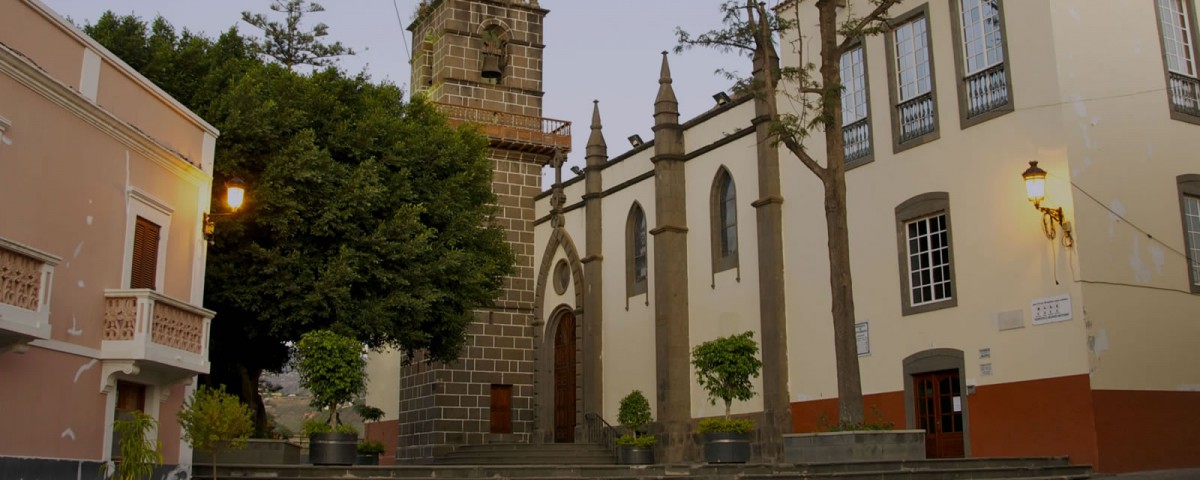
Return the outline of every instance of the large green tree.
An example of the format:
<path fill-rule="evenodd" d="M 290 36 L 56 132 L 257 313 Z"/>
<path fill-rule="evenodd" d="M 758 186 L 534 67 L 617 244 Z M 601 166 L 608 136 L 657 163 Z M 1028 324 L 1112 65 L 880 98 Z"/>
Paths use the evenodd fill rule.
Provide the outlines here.
<path fill-rule="evenodd" d="M 434 361 L 457 358 L 474 308 L 490 304 L 514 262 L 501 230 L 492 223 L 494 204 L 486 140 L 468 127 L 451 127 L 433 106 L 419 99 L 405 104 L 397 86 L 372 83 L 365 74 L 349 75 L 333 67 L 303 75 L 256 57 L 252 43 L 232 29 L 214 40 L 185 31 L 180 35 L 161 17 L 149 25 L 137 18 L 106 14 L 84 30 L 223 132 L 217 142 L 213 205 L 220 210 L 225 179 L 240 177 L 248 184 L 248 202 L 235 215 L 219 219 L 214 244 L 209 250 L 205 305 L 217 311 L 211 337 L 212 383 L 223 384 L 257 408 L 257 426 L 265 427 L 265 416 L 256 386 L 262 371 L 281 369 L 289 357 L 287 343 L 297 341 L 306 332 L 328 328 L 374 347 L 391 346 L 411 355 L 423 349 Z"/>
<path fill-rule="evenodd" d="M 771 143 L 783 146 L 820 181 L 823 187 L 823 209 L 825 216 L 830 273 L 831 313 L 838 389 L 840 421 L 856 425 L 863 421 L 863 402 L 855 332 L 855 317 L 847 218 L 844 142 L 842 123 L 842 84 L 840 64 L 842 54 L 848 51 L 864 36 L 880 33 L 888 28 L 888 11 L 901 0 L 868 0 L 857 4 L 868 8 L 857 10 L 843 0 L 817 0 L 813 3 L 788 1 L 791 18 L 782 17 L 760 0 L 728 0 L 721 5 L 724 27 L 693 36 L 684 30 L 677 30 L 679 45 L 677 51 L 695 47 L 703 47 L 738 53 L 752 59 L 754 78 L 739 78 L 737 88 L 756 96 L 766 112 L 761 113 L 769 123 Z M 781 68 L 775 42 L 782 34 L 794 39 L 791 51 L 796 57 L 789 67 Z M 825 152 L 813 152 L 805 148 L 804 140 L 814 133 L 823 133 Z M 800 9 L 815 9 L 817 32 L 804 31 L 814 20 L 810 17 L 801 18 Z M 789 100 L 793 110 L 781 110 L 778 104 L 781 97 Z M 804 56 L 815 50 L 820 64 Z"/>

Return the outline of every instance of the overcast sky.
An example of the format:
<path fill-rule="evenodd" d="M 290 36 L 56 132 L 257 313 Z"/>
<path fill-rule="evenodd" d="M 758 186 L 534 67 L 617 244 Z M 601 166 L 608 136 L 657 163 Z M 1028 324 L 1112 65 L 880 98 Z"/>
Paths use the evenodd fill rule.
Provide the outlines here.
<path fill-rule="evenodd" d="M 567 165 L 582 165 L 593 99 L 599 100 L 610 159 L 630 149 L 626 138 L 634 133 L 651 140 L 653 100 L 657 92 L 661 51 L 675 47 L 675 26 L 696 33 L 720 26 L 719 0 L 541 0 L 539 5 L 550 10 L 545 30 L 544 116 L 573 122 L 574 146 Z M 418 0 L 323 0 L 326 11 L 305 18 L 309 25 L 319 21 L 329 25 L 329 41 L 340 41 L 359 54 L 341 59 L 340 66 L 353 73 L 364 69 L 376 80 L 388 80 L 408 91 L 411 34 L 405 28 L 410 22 Z M 239 20 L 242 10 L 271 14 L 269 0 L 41 0 L 79 25 L 92 23 L 107 9 L 119 14 L 135 14 L 148 21 L 160 14 L 177 28 L 214 36 L 235 25 L 242 33 L 258 36 L 257 30 Z M 720 66 L 747 73 L 749 60 L 712 51 L 693 50 L 669 57 L 683 121 L 691 118 L 713 107 L 712 94 L 729 88 L 730 81 L 713 73 Z M 564 180 L 572 176 L 564 167 Z"/>

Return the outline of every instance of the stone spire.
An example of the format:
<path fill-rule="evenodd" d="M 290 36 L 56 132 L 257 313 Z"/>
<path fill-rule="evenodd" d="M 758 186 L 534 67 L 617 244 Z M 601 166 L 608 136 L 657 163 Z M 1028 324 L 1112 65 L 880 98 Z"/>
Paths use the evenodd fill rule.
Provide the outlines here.
<path fill-rule="evenodd" d="M 655 125 L 668 124 L 677 124 L 679 115 L 678 106 L 678 102 L 672 86 L 673 81 L 671 76 L 668 59 L 668 51 L 662 51 L 663 58 L 659 82 L 660 86 L 655 102 Z"/>
<path fill-rule="evenodd" d="M 602 131 L 601 119 L 598 104 L 598 100 L 594 100 L 594 106 L 591 125 L 590 127 L 591 131 L 586 147 L 586 163 L 588 167 L 598 166 L 604 163 L 607 159 L 607 146 Z"/>

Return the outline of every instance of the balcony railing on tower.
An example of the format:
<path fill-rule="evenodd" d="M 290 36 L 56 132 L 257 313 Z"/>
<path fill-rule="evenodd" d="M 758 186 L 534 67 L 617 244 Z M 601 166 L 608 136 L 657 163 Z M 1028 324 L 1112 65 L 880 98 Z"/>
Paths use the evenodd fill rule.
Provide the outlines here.
<path fill-rule="evenodd" d="M 571 149 L 571 122 L 457 105 L 442 104 L 438 103 L 438 107 L 452 124 L 465 123 L 478 124 L 481 128 L 481 132 L 492 140 L 493 146 L 540 153 L 552 153 L 558 149 Z"/>
<path fill-rule="evenodd" d="M 1170 99 L 1173 110 L 1189 115 L 1200 116 L 1200 80 L 1186 75 L 1171 72 L 1169 73 L 1170 95 Z"/>
<path fill-rule="evenodd" d="M 215 313 L 171 298 L 148 289 L 132 289 L 128 290 L 109 290 L 105 291 L 106 303 L 102 355 L 105 360 L 125 360 L 142 363 L 151 368 L 186 373 L 209 373 L 208 344 L 210 332 L 210 323 Z"/>

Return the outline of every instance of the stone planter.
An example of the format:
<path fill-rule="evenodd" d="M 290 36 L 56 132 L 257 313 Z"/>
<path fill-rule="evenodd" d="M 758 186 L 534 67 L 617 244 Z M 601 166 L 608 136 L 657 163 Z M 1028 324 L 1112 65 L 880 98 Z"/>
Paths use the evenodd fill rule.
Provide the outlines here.
<path fill-rule="evenodd" d="M 925 459 L 925 430 L 888 430 L 886 431 L 854 431 L 783 435 L 785 464 L 807 463 L 870 461 L 913 460 Z"/>
<path fill-rule="evenodd" d="M 310 436 L 310 462 L 314 465 L 353 465 L 357 458 L 357 435 L 344 433 L 315 433 Z"/>
<path fill-rule="evenodd" d="M 218 451 L 217 456 L 217 463 L 225 465 L 294 465 L 304 463 L 300 445 L 283 440 L 255 439 L 248 439 L 245 449 L 231 449 L 225 448 Z M 196 462 L 201 463 L 210 462 L 212 458 L 210 452 L 197 450 L 194 457 Z"/>
<path fill-rule="evenodd" d="M 618 463 L 624 465 L 649 465 L 654 463 L 653 447 L 640 447 L 629 445 L 620 445 L 618 448 Z"/>
<path fill-rule="evenodd" d="M 750 440 L 750 433 L 709 432 L 703 434 L 704 440 L 704 458 L 707 463 L 746 463 L 751 455 Z"/>

